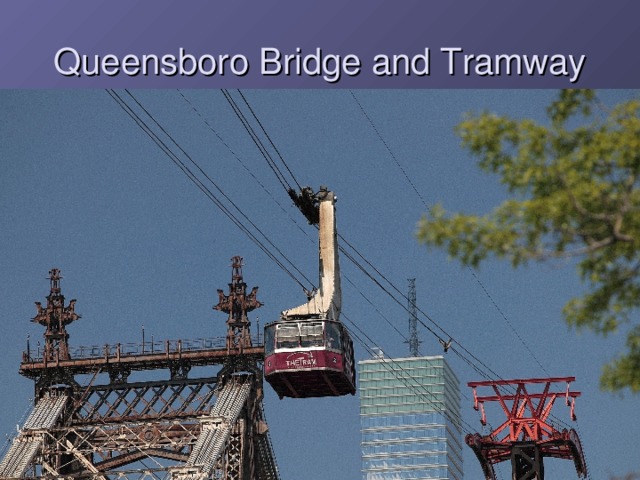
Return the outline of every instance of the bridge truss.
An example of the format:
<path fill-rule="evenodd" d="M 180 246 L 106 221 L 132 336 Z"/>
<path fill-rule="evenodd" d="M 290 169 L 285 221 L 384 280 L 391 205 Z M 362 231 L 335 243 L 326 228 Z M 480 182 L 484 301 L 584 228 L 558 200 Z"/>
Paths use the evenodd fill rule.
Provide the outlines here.
<path fill-rule="evenodd" d="M 262 405 L 263 394 L 262 363 L 265 351 L 250 336 L 247 312 L 261 305 L 255 298 L 257 289 L 248 294 L 242 278 L 241 257 L 234 257 L 229 296 L 220 293 L 220 304 L 214 308 L 229 313 L 227 338 L 109 346 L 71 350 L 66 326 L 81 317 L 74 310 L 75 299 L 66 305 L 60 290 L 60 271 L 54 268 L 50 271 L 51 289 L 46 308 L 37 303 L 38 314 L 33 320 L 46 327 L 44 347 L 34 353 L 27 347 L 19 372 L 35 381 L 35 406 L 0 462 L 0 479 L 29 478 L 106 479 L 200 480 L 213 479 L 236 480 L 280 480 Z M 165 371 L 168 379 L 130 382 L 129 377 L 133 371 Z M 216 375 L 190 379 L 189 374 L 194 366 L 217 366 Z"/>

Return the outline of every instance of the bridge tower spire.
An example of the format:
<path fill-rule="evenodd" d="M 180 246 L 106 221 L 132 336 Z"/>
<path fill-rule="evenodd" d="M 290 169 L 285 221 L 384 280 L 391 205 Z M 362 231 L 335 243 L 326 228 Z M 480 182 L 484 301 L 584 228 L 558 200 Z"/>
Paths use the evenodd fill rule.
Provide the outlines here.
<path fill-rule="evenodd" d="M 69 335 L 66 330 L 67 325 L 81 317 L 75 311 L 75 299 L 71 300 L 65 307 L 65 298 L 61 291 L 61 281 L 62 277 L 59 268 L 52 268 L 49 273 L 50 287 L 50 294 L 46 297 L 47 301 L 46 307 L 42 307 L 41 302 L 35 302 L 37 310 L 37 315 L 31 320 L 34 322 L 44 326 L 46 329 L 44 335 L 45 340 L 44 349 L 44 358 L 50 362 L 62 360 L 67 360 L 70 358 L 68 341 Z"/>

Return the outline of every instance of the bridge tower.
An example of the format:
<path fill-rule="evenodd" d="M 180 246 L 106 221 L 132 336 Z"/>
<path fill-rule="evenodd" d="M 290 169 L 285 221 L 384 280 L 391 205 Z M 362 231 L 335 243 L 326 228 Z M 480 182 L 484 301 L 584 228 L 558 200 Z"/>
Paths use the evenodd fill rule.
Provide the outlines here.
<path fill-rule="evenodd" d="M 66 327 L 81 316 L 75 313 L 75 299 L 66 305 L 60 286 L 60 270 L 50 270 L 50 290 L 46 308 L 36 301 L 37 314 L 33 321 L 45 327 L 44 346 L 35 350 L 26 346 L 19 372 L 35 382 L 34 408 L 0 461 L 0 479 L 29 478 L 49 478 L 114 480 L 139 479 L 169 479 L 280 480 L 263 411 L 263 382 L 261 365 L 265 350 L 251 338 L 247 313 L 262 304 L 256 300 L 257 287 L 248 295 L 242 277 L 242 258 L 234 257 L 229 295 L 219 292 L 220 302 L 215 308 L 229 314 L 227 338 L 131 343 L 70 349 Z M 199 366 L 211 367 L 212 375 L 193 378 L 189 376 L 191 369 Z M 161 372 L 167 378 L 160 380 L 147 380 L 149 371 Z M 130 381 L 133 371 L 143 379 Z"/>

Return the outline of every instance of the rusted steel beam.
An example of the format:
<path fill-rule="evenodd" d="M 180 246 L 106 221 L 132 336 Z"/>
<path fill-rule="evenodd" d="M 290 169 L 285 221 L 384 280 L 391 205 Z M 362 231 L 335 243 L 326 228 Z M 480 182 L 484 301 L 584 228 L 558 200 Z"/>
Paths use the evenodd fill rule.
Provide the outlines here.
<path fill-rule="evenodd" d="M 243 359 L 248 357 L 261 362 L 264 358 L 264 349 L 262 345 L 253 347 L 245 347 L 242 354 L 230 352 L 225 348 L 206 350 L 146 354 L 122 356 L 116 355 L 107 355 L 99 357 L 72 359 L 50 362 L 40 359 L 32 361 L 23 361 L 20 366 L 19 373 L 25 376 L 30 377 L 38 375 L 44 370 L 52 368 L 61 368 L 74 375 L 90 373 L 97 371 L 106 371 L 108 366 L 125 367 L 137 371 L 170 368 L 174 362 L 188 362 L 191 366 L 222 365 L 231 357 L 242 355 Z"/>
<path fill-rule="evenodd" d="M 205 379 L 198 379 L 178 381 L 154 382 L 114 385 L 98 386 L 87 389 L 82 402 L 78 402 L 72 420 L 74 425 L 98 422 L 120 423 L 131 421 L 142 421 L 146 419 L 161 418 L 165 420 L 181 418 L 192 418 L 206 413 L 209 408 L 209 403 L 212 399 L 217 381 L 215 377 Z"/>
<path fill-rule="evenodd" d="M 101 471 L 106 471 L 124 466 L 134 462 L 151 456 L 182 462 L 186 461 L 188 457 L 188 454 L 160 448 L 151 448 L 147 449 L 142 449 L 134 450 L 110 459 L 95 464 L 96 468 Z"/>

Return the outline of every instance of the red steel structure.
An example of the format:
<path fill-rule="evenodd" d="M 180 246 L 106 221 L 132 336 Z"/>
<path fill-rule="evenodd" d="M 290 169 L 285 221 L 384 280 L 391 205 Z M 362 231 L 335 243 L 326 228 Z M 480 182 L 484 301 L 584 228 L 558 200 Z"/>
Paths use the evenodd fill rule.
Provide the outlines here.
<path fill-rule="evenodd" d="M 486 480 L 495 480 L 494 464 L 511 459 L 514 480 L 544 479 L 543 457 L 549 457 L 573 460 L 579 477 L 586 477 L 586 465 L 578 435 L 574 429 L 559 429 L 551 423 L 550 414 L 556 400 L 562 398 L 570 409 L 570 417 L 575 421 L 575 400 L 582 393 L 570 390 L 570 385 L 576 377 L 556 377 L 554 378 L 525 379 L 471 382 L 467 385 L 473 389 L 474 409 L 481 412 L 481 424 L 487 425 L 485 403 L 497 402 L 506 416 L 506 420 L 487 435 L 471 434 L 466 436 L 465 441 L 473 450 L 479 460 Z M 478 388 L 490 388 L 493 394 L 485 395 L 478 395 Z M 557 390 L 552 387 L 559 383 L 567 384 L 565 390 Z"/>

